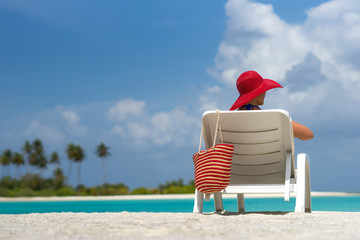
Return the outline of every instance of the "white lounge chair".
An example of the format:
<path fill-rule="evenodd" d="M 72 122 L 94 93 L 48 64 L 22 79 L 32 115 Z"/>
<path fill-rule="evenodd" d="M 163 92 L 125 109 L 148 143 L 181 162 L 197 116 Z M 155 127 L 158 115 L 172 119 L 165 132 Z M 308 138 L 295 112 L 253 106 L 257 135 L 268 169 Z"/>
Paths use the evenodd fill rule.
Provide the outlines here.
<path fill-rule="evenodd" d="M 294 142 L 292 122 L 288 112 L 284 110 L 257 110 L 255 111 L 220 111 L 220 122 L 222 135 L 225 143 L 234 144 L 234 152 L 232 164 L 230 184 L 225 190 L 214 194 L 215 210 L 223 210 L 222 194 L 233 193 L 237 193 L 238 207 L 238 211 L 241 213 L 245 212 L 244 194 L 253 193 L 283 193 L 285 201 L 289 201 L 291 191 L 296 193 L 296 201 L 295 212 L 311 212 L 311 197 L 309 163 L 308 155 L 303 153 L 297 155 L 297 169 L 295 169 Z M 204 135 L 205 147 L 208 148 L 212 146 L 213 135 L 215 131 L 217 116 L 216 111 L 208 111 L 203 114 L 202 121 L 204 129 Z M 196 190 L 195 195 L 193 212 L 203 212 L 203 206 L 204 194 Z"/>

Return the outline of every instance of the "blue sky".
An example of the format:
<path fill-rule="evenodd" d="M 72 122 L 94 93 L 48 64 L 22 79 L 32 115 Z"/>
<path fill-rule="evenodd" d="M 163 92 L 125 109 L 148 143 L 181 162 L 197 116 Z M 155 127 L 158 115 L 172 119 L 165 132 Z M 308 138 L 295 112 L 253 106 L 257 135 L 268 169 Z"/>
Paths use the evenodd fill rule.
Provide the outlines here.
<path fill-rule="evenodd" d="M 360 117 L 358 111 L 360 83 L 360 44 L 360 3 L 354 0 L 312 1 L 289 1 L 209 0 L 191 1 L 187 0 L 81 1 L 26 1 L 0 0 L 0 80 L 3 92 L 0 96 L 0 151 L 9 148 L 19 152 L 25 140 L 42 139 L 47 153 L 57 150 L 61 157 L 61 166 L 67 173 L 68 163 L 64 150 L 69 142 L 83 145 L 87 156 L 81 166 L 83 183 L 90 186 L 102 183 L 101 162 L 94 154 L 96 144 L 103 142 L 110 147 L 111 157 L 107 159 L 108 181 L 114 183 L 123 182 L 132 188 L 140 186 L 154 187 L 168 180 L 182 178 L 187 181 L 193 178 L 192 155 L 197 149 L 201 115 L 204 110 L 213 108 L 228 109 L 238 96 L 234 83 L 241 72 L 251 69 L 257 70 L 264 77 L 273 79 L 284 85 L 284 89 L 269 91 L 264 108 L 286 108 L 295 120 L 308 126 L 315 132 L 315 138 L 307 142 L 296 141 L 297 152 L 307 152 L 310 156 L 313 191 L 360 191 L 359 162 L 360 131 L 358 124 Z M 70 177 L 70 183 L 76 184 L 76 168 Z M 51 175 L 52 166 L 46 174 Z"/>

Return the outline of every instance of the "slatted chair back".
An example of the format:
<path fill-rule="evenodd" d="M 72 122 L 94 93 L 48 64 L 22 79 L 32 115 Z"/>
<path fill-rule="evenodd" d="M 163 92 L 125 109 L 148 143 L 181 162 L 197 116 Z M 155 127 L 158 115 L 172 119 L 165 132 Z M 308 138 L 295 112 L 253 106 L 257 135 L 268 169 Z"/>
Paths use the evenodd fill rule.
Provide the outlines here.
<path fill-rule="evenodd" d="M 289 115 L 285 110 L 258 110 L 254 111 L 220 111 L 220 121 L 223 138 L 225 143 L 234 145 L 234 151 L 231 174 L 230 186 L 235 184 L 284 184 L 285 180 L 286 157 L 290 152 L 291 156 L 291 170 L 290 177 L 294 179 L 295 171 L 295 164 L 294 149 L 293 130 Z M 217 118 L 216 111 L 206 111 L 203 116 L 202 122 L 205 130 L 204 135 L 206 149 L 212 145 L 212 141 Z"/>

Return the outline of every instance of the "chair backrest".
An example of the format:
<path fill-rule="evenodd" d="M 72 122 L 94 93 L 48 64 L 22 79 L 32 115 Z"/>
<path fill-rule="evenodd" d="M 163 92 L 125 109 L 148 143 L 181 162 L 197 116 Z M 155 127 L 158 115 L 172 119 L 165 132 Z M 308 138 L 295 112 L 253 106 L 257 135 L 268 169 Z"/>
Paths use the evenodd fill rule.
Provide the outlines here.
<path fill-rule="evenodd" d="M 285 180 L 285 174 L 286 156 L 291 154 L 291 178 L 293 178 L 295 173 L 294 143 L 292 123 L 288 112 L 284 110 L 255 110 L 253 111 L 220 111 L 220 120 L 221 130 L 224 142 L 230 144 L 234 145 L 234 152 L 232 164 L 230 185 L 235 184 L 284 184 Z M 215 131 L 217 116 L 216 111 L 208 111 L 203 114 L 202 122 L 204 129 L 204 138 L 206 149 L 212 146 Z M 220 138 L 218 135 L 216 143 L 220 143 Z"/>

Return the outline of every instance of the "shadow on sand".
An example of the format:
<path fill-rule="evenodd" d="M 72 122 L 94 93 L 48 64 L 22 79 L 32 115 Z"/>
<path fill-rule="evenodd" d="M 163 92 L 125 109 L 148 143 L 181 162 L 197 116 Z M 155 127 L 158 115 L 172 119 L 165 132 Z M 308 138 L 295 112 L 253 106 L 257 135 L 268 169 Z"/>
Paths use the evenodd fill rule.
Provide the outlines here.
<path fill-rule="evenodd" d="M 292 212 L 274 211 L 269 211 L 251 212 L 247 212 L 243 213 L 237 212 L 233 212 L 224 210 L 220 210 L 220 211 L 205 213 L 202 214 L 205 215 L 215 215 L 215 214 L 223 216 L 227 216 L 242 215 L 256 214 L 273 215 L 285 215 Z"/>

